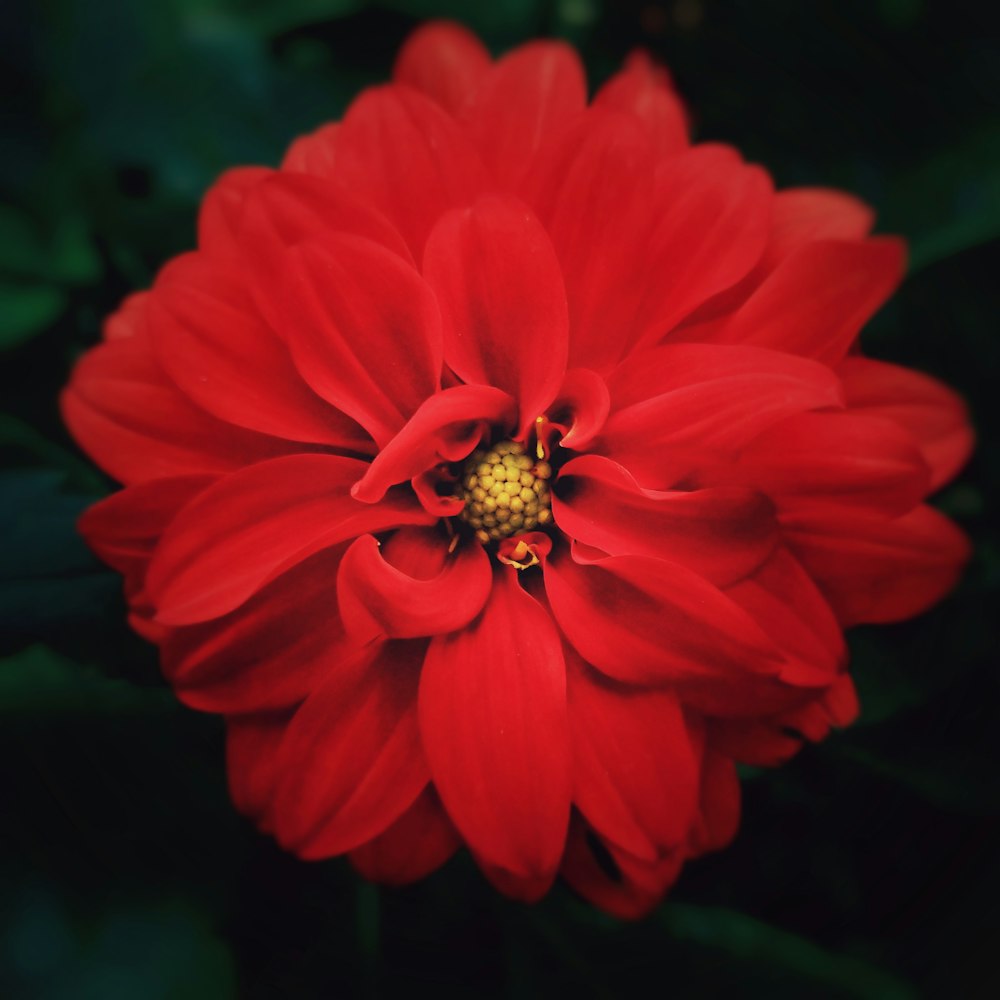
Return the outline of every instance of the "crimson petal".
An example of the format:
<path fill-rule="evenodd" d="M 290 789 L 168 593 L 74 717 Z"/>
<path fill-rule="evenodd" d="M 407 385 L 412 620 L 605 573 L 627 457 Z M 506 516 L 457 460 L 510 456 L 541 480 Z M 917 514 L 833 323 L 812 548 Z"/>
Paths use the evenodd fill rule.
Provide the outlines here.
<path fill-rule="evenodd" d="M 399 493 L 376 505 L 363 504 L 350 497 L 350 487 L 362 474 L 367 464 L 354 459 L 325 455 L 296 455 L 252 465 L 220 480 L 187 505 L 164 534 L 150 568 L 147 585 L 158 610 L 158 619 L 166 624 L 189 624 L 216 618 L 241 605 L 260 588 L 313 553 L 365 532 L 434 521 L 410 495 Z"/>
<path fill-rule="evenodd" d="M 342 659 L 321 687 L 313 692 L 290 722 L 278 752 L 279 760 L 274 809 L 276 835 L 281 843 L 308 860 L 342 854 L 380 834 L 410 808 L 430 779 L 421 747 L 416 708 L 417 686 L 425 643 L 388 643 L 369 647 L 350 658 Z"/>
<path fill-rule="evenodd" d="M 198 248 L 213 256 L 229 258 L 238 256 L 240 252 L 239 231 L 248 195 L 265 179 L 274 175 L 273 171 L 260 167 L 239 167 L 225 171 L 206 193 L 202 201 L 198 219 Z"/>
<path fill-rule="evenodd" d="M 273 825 L 270 819 L 273 803 L 273 792 L 277 778 L 278 768 L 277 751 L 291 717 L 289 711 L 228 717 L 226 721 L 226 762 L 229 792 L 235 806 L 238 810 L 254 819 L 263 830 L 272 831 Z"/>
<path fill-rule="evenodd" d="M 478 619 L 462 631 L 432 639 L 421 678 L 419 700 L 421 735 L 437 788 L 453 822 L 481 861 L 532 883 L 529 894 L 540 895 L 554 876 L 563 849 L 570 804 L 570 755 L 567 723 L 565 667 L 559 635 L 548 613 L 520 587 L 515 570 L 499 569 L 488 604 Z"/>
<path fill-rule="evenodd" d="M 496 386 L 519 400 L 519 429 L 523 435 L 556 395 L 566 371 L 568 332 L 567 303 L 560 268 L 547 233 L 527 207 L 514 198 L 496 196 L 480 200 L 473 208 L 448 214 L 437 224 L 426 245 L 424 275 L 437 293 L 442 312 L 446 363 L 464 382 Z"/>
<path fill-rule="evenodd" d="M 446 542 L 430 529 L 401 529 L 383 547 L 371 534 L 358 538 L 346 552 L 337 577 L 337 592 L 341 614 L 349 632 L 366 641 L 376 638 L 413 638 L 451 632 L 465 625 L 478 615 L 488 598 L 492 583 L 489 558 L 481 545 L 474 543 L 462 545 L 446 559 Z"/>

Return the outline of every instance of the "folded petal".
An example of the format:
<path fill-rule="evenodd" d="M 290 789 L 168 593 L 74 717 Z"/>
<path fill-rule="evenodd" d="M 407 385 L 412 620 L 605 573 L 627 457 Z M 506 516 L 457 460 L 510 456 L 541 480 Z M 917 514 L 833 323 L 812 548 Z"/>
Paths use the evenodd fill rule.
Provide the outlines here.
<path fill-rule="evenodd" d="M 498 187 L 515 190 L 530 168 L 534 157 L 585 110 L 587 96 L 584 70 L 575 51 L 567 43 L 536 41 L 521 46 L 502 57 L 486 74 L 472 98 L 463 108 L 462 119 Z"/>
<path fill-rule="evenodd" d="M 791 547 L 828 598 L 843 625 L 898 621 L 915 616 L 943 598 L 955 586 L 970 555 L 969 541 L 960 529 L 935 509 L 923 505 L 894 520 L 845 509 L 832 518 L 827 510 L 811 511 L 803 509 L 782 518 L 785 534 Z"/>
<path fill-rule="evenodd" d="M 651 861 L 684 841 L 695 816 L 699 784 L 699 762 L 676 693 L 665 690 L 637 690 L 610 680 L 589 667 L 571 650 L 567 650 L 567 681 L 573 761 L 573 802 L 598 833 L 634 855 Z"/>
<path fill-rule="evenodd" d="M 371 241 L 348 235 L 333 235 L 295 246 L 286 256 L 282 283 L 283 306 L 279 329 L 288 342 L 298 371 L 319 395 L 359 422 L 380 445 L 391 439 L 421 404 L 439 389 L 442 360 L 441 320 L 433 293 L 412 266 L 387 249 Z"/>
<path fill-rule="evenodd" d="M 683 566 L 652 558 L 632 556 L 608 557 L 583 566 L 564 546 L 553 551 L 544 566 L 545 588 L 555 618 L 566 637 L 584 659 L 612 678 L 631 684 L 652 685 L 709 677 L 724 685 L 724 678 L 749 674 L 775 674 L 780 668 L 780 653 L 751 616 L 714 585 Z"/>
<path fill-rule="evenodd" d="M 474 207 L 447 215 L 435 228 L 425 248 L 424 275 L 437 294 L 442 314 L 446 363 L 464 382 L 496 386 L 513 396 L 519 403 L 519 428 L 524 434 L 555 396 L 566 371 L 568 325 L 566 295 L 558 262 L 548 236 L 534 215 L 517 199 L 495 196 L 478 201 Z"/>
<path fill-rule="evenodd" d="M 286 344 L 260 320 L 245 288 L 243 276 L 235 266 L 217 262 L 203 254 L 187 254 L 175 259 L 162 272 L 150 297 L 148 322 L 153 349 L 159 364 L 177 386 L 201 408 L 228 423 L 295 441 L 320 443 L 347 450 L 368 450 L 372 443 L 360 425 L 319 398 L 303 381 L 293 365 Z"/>
<path fill-rule="evenodd" d="M 717 584 L 727 584 L 749 574 L 766 560 L 778 539 L 773 505 L 762 493 L 743 487 L 724 487 L 685 491 L 659 491 L 642 489 L 623 466 L 595 454 L 574 459 L 562 468 L 553 494 L 552 507 L 556 523 L 569 537 L 601 549 L 613 556 L 647 555 L 681 564 Z"/>
<path fill-rule="evenodd" d="M 460 385 L 446 389 L 427 399 L 397 435 L 379 452 L 360 480 L 352 489 L 352 495 L 366 503 L 379 501 L 391 486 L 417 476 L 441 462 L 455 462 L 467 456 L 476 446 L 490 425 L 511 426 L 517 404 L 506 392 L 486 385 Z"/>
<path fill-rule="evenodd" d="M 546 412 L 544 422 L 560 434 L 559 443 L 562 447 L 578 450 L 588 446 L 601 430 L 610 411 L 610 397 L 605 381 L 592 370 L 577 368 L 567 372 L 557 395 Z M 542 430 L 536 427 L 536 432 L 541 436 Z"/>
<path fill-rule="evenodd" d="M 170 629 L 160 645 L 162 666 L 167 678 L 183 703 L 200 710 L 229 714 L 267 711 L 293 707 L 307 697 L 331 673 L 336 671 L 348 645 L 339 616 L 331 612 L 337 571 L 344 548 L 338 547 L 319 552 L 272 581 L 237 609 L 210 622 Z"/>
<path fill-rule="evenodd" d="M 740 453 L 740 475 L 773 498 L 782 510 L 806 503 L 858 506 L 891 515 L 901 514 L 913 508 L 927 494 L 930 472 L 912 435 L 892 421 L 851 411 L 799 414 L 765 430 Z"/>
<path fill-rule="evenodd" d="M 716 339 L 726 343 L 751 344 L 796 353 L 833 366 L 842 361 L 864 325 L 899 285 L 905 269 L 905 245 L 896 238 L 880 237 L 863 240 L 825 240 L 809 243 L 787 257 L 724 324 Z"/>
<path fill-rule="evenodd" d="M 731 456 L 767 427 L 794 413 L 842 405 L 842 390 L 835 375 L 823 365 L 787 354 L 758 348 L 696 344 L 674 344 L 635 354 L 609 378 L 613 410 L 594 448 L 625 466 L 643 486 L 660 488 L 673 486 L 681 477 L 714 457 Z"/>
<path fill-rule="evenodd" d="M 109 338 L 85 354 L 78 362 L 60 400 L 63 417 L 78 444 L 111 476 L 126 486 L 160 478 L 193 475 L 219 475 L 255 461 L 271 458 L 293 449 L 289 442 L 224 423 L 195 406 L 166 376 L 152 357 L 145 323 L 148 295 L 129 301 L 127 319 L 131 328 L 109 322 Z"/>
<path fill-rule="evenodd" d="M 425 643 L 386 643 L 369 647 L 352 657 L 342 658 L 323 685 L 314 691 L 292 718 L 278 751 L 278 777 L 275 790 L 275 833 L 280 843 L 307 860 L 343 854 L 382 833 L 411 807 L 428 783 L 429 773 L 421 747 L 416 708 L 417 687 Z"/>
<path fill-rule="evenodd" d="M 570 767 L 565 668 L 559 635 L 546 610 L 520 587 L 516 570 L 498 569 L 489 601 L 480 617 L 463 630 L 431 641 L 420 684 L 419 705 L 422 738 L 436 786 L 450 817 L 481 861 L 534 882 L 532 895 L 540 895 L 553 878 L 561 856 L 569 816 Z"/>
<path fill-rule="evenodd" d="M 378 836 L 350 852 L 350 861 L 363 877 L 376 882 L 389 885 L 403 885 L 422 879 L 445 863 L 461 845 L 461 839 L 448 818 L 433 787 L 429 786 L 397 820 Z"/>
<path fill-rule="evenodd" d="M 367 641 L 376 638 L 411 638 L 448 633 L 464 626 L 479 614 L 487 600 L 492 584 L 489 558 L 481 545 L 470 541 L 448 554 L 446 540 L 433 529 L 400 529 L 382 547 L 372 535 L 361 536 L 347 550 L 337 577 L 337 593 L 341 614 L 349 633 Z"/>
<path fill-rule="evenodd" d="M 268 462 L 262 462 L 223 478 L 188 504 L 163 535 L 149 572 L 148 588 L 158 610 L 158 619 L 166 624 L 190 624 L 216 618 L 240 606 L 260 588 L 313 553 L 369 531 L 378 531 L 406 524 L 432 523 L 433 518 L 420 507 L 415 498 L 401 491 L 378 504 L 363 504 L 350 497 L 350 488 L 367 466 L 359 460 L 327 455 L 295 455 Z"/>
<path fill-rule="evenodd" d="M 437 103 L 408 87 L 388 86 L 366 89 L 351 105 L 337 134 L 333 176 L 358 197 L 383 213 L 402 233 L 415 259 L 420 262 L 426 237 L 439 217 L 450 209 L 470 204 L 491 186 L 479 155 L 458 124 Z"/>
<path fill-rule="evenodd" d="M 422 25 L 409 35 L 399 52 L 393 70 L 393 78 L 396 83 L 408 85 L 434 100 L 449 112 L 457 113 L 470 98 L 490 69 L 491 59 L 487 49 L 472 32 L 458 24 L 446 21 L 432 21 Z"/>
<path fill-rule="evenodd" d="M 931 376 L 902 367 L 854 355 L 844 360 L 837 370 L 842 381 L 848 406 L 861 413 L 894 421 L 916 438 L 931 472 L 930 490 L 938 489 L 958 473 L 971 454 L 975 438 L 966 404 L 959 394 Z"/>
<path fill-rule="evenodd" d="M 689 145 L 686 113 L 663 68 L 656 66 L 645 52 L 637 51 L 627 57 L 623 69 L 612 76 L 596 93 L 593 103 L 595 107 L 634 116 L 652 140 L 659 156 L 671 155 L 684 151 Z"/>

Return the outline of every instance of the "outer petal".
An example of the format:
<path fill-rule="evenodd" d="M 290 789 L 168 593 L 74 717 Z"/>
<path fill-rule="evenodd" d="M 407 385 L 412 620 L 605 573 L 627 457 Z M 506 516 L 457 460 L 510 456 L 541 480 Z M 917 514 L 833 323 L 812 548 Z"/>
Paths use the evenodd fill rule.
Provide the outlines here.
<path fill-rule="evenodd" d="M 255 819 L 260 827 L 267 832 L 273 831 L 273 824 L 269 820 L 275 783 L 277 778 L 277 750 L 291 717 L 288 711 L 226 718 L 226 762 L 230 795 L 236 808 L 241 812 Z"/>
<path fill-rule="evenodd" d="M 367 468 L 363 477 L 352 489 L 352 495 L 366 503 L 378 501 L 392 485 L 417 476 L 441 462 L 455 462 L 467 456 L 475 447 L 490 425 L 510 426 L 513 422 L 515 402 L 506 392 L 486 385 L 459 385 L 440 392 L 426 400 L 405 426 L 379 453 Z"/>
<path fill-rule="evenodd" d="M 773 504 L 762 494 L 751 489 L 737 487 L 665 492 L 641 489 L 625 468 L 601 456 L 589 455 L 572 460 L 561 470 L 553 497 L 553 513 L 559 528 L 570 537 L 599 548 L 611 555 L 649 555 L 684 565 L 717 584 L 728 584 L 753 571 L 767 558 L 777 541 Z"/>
<path fill-rule="evenodd" d="M 443 318 L 446 363 L 465 382 L 492 385 L 509 393 L 519 401 L 519 428 L 524 434 L 555 396 L 566 370 L 568 327 L 567 302 L 560 269 L 547 234 L 530 211 L 514 198 L 489 197 L 463 212 L 453 212 L 440 221 L 428 241 L 424 264 L 424 275 L 437 294 Z"/>
<path fill-rule="evenodd" d="M 339 410 L 330 407 L 310 390 L 293 366 L 286 346 L 259 318 L 243 286 L 243 277 L 236 268 L 215 262 L 203 254 L 188 254 L 173 260 L 161 274 L 149 302 L 149 330 L 159 365 L 193 402 L 223 421 L 278 437 L 325 444 L 349 450 L 367 450 L 372 444 L 363 429 Z"/>
<path fill-rule="evenodd" d="M 699 764 L 676 694 L 670 691 L 638 690 L 615 683 L 591 669 L 572 651 L 567 649 L 568 691 L 573 753 L 573 799 L 576 806 L 600 834 L 636 856 L 655 861 L 660 853 L 683 842 L 693 821 L 698 798 Z"/>
<path fill-rule="evenodd" d="M 198 496 L 166 530 L 149 571 L 148 586 L 158 610 L 158 619 L 167 624 L 188 624 L 216 618 L 238 607 L 264 585 L 311 554 L 360 534 L 408 524 L 430 523 L 431 517 L 408 495 L 392 496 L 378 505 L 361 504 L 349 496 L 350 484 L 359 478 L 366 464 L 357 460 L 326 455 L 297 455 L 255 465 L 224 478 Z"/>
<path fill-rule="evenodd" d="M 283 174 L 290 172 L 302 173 L 325 178 L 332 177 L 336 168 L 336 145 L 340 127 L 340 122 L 331 122 L 321 126 L 312 132 L 296 138 L 289 146 L 281 163 L 281 170 Z"/>
<path fill-rule="evenodd" d="M 422 403 L 439 389 L 442 354 L 440 315 L 433 294 L 414 269 L 390 251 L 370 241 L 348 235 L 334 235 L 297 246 L 287 254 L 281 296 L 284 306 L 279 328 L 290 345 L 297 369 L 320 395 L 362 424 L 381 446 L 391 438 Z"/>
<path fill-rule="evenodd" d="M 709 677 L 722 684 L 727 676 L 777 673 L 781 655 L 750 615 L 709 582 L 681 566 L 650 558 L 628 556 L 607 558 L 583 566 L 563 548 L 552 553 L 544 568 L 546 592 L 555 618 L 564 634 L 584 659 L 619 681 L 636 684 L 664 684 Z"/>
<path fill-rule="evenodd" d="M 644 52 L 634 52 L 626 59 L 624 68 L 609 79 L 596 94 L 593 102 L 595 107 L 628 114 L 636 118 L 653 141 L 659 156 L 676 154 L 688 148 L 687 117 L 682 104 L 669 82 L 666 71 L 656 66 Z"/>
<path fill-rule="evenodd" d="M 584 111 L 586 104 L 586 79 L 579 58 L 571 47 L 561 42 L 533 42 L 521 46 L 504 56 L 489 72 L 463 111 L 463 119 L 498 187 L 516 190 L 539 150 Z"/>
<path fill-rule="evenodd" d="M 842 360 L 863 326 L 899 285 L 905 266 L 905 245 L 896 238 L 881 237 L 862 241 L 818 241 L 787 257 L 724 325 L 717 337 L 727 343 L 754 344 L 800 354 L 833 365 Z"/>
<path fill-rule="evenodd" d="M 127 318 L 132 325 L 129 333 L 119 324 L 109 324 L 109 338 L 80 358 L 60 401 L 64 419 L 77 442 L 110 476 L 127 485 L 164 477 L 223 473 L 249 463 L 281 454 L 290 449 L 289 443 L 227 424 L 198 409 L 170 382 L 152 358 L 145 329 L 145 313 L 148 297 L 129 299 Z"/>
<path fill-rule="evenodd" d="M 967 538 L 951 521 L 929 506 L 921 506 L 901 517 L 891 520 L 845 510 L 834 520 L 827 511 L 800 511 L 782 518 L 788 542 L 828 597 L 843 625 L 898 621 L 916 615 L 937 602 L 954 587 L 971 552 Z"/>
<path fill-rule="evenodd" d="M 198 220 L 198 248 L 214 257 L 232 258 L 239 253 L 240 247 L 238 236 L 247 197 L 263 180 L 273 175 L 273 171 L 260 167 L 238 167 L 224 172 L 206 193 L 201 204 Z"/>
<path fill-rule="evenodd" d="M 388 885 L 402 885 L 422 879 L 447 861 L 461 845 L 461 840 L 447 816 L 433 787 L 429 785 L 405 813 L 382 833 L 367 843 L 350 852 L 351 863 L 365 878 Z"/>
<path fill-rule="evenodd" d="M 625 465 L 643 486 L 660 488 L 674 485 L 681 476 L 721 455 L 730 456 L 769 426 L 798 412 L 843 405 L 839 382 L 825 366 L 787 354 L 755 348 L 678 343 L 635 355 L 610 378 L 613 411 L 594 448 Z"/>
<path fill-rule="evenodd" d="M 439 105 L 408 87 L 389 86 L 365 90 L 350 107 L 336 138 L 335 179 L 387 216 L 402 234 L 416 259 L 420 261 L 428 232 L 445 211 L 470 204 L 490 186 L 480 158 L 456 122 Z"/>
<path fill-rule="evenodd" d="M 425 645 L 421 643 L 380 644 L 342 661 L 293 717 L 280 747 L 274 817 L 277 840 L 304 858 L 320 858 L 343 853 L 377 836 L 409 809 L 426 785 L 430 775 L 421 748 L 416 709 L 417 684 Z"/>
<path fill-rule="evenodd" d="M 735 838 L 739 826 L 741 810 L 740 784 L 733 760 L 709 747 L 705 747 L 701 764 L 700 795 L 697 819 L 691 831 L 687 848 L 688 856 L 694 856 L 724 848 Z"/>
<path fill-rule="evenodd" d="M 465 630 L 432 640 L 421 678 L 419 700 L 421 733 L 435 782 L 449 815 L 480 860 L 532 884 L 521 890 L 534 897 L 543 894 L 554 876 L 563 848 L 570 803 L 570 765 L 566 707 L 565 668 L 559 635 L 547 612 L 519 586 L 516 570 L 497 570 L 493 592 L 481 616 Z"/>
<path fill-rule="evenodd" d="M 207 623 L 170 629 L 160 646 L 164 672 L 183 702 L 197 709 L 228 714 L 290 708 L 303 700 L 331 673 L 336 671 L 345 653 L 345 637 L 339 616 L 329 610 L 335 597 L 335 578 L 343 551 L 341 547 L 322 551 L 270 582 L 241 607 L 223 617 Z"/>
<path fill-rule="evenodd" d="M 922 373 L 894 365 L 861 357 L 848 357 L 838 368 L 849 407 L 862 413 L 895 421 L 915 437 L 931 470 L 930 489 L 937 489 L 955 476 L 968 459 L 975 442 L 967 407 L 959 395 L 936 379 Z"/>
<path fill-rule="evenodd" d="M 383 546 L 371 535 L 360 536 L 348 549 L 340 568 L 337 580 L 337 592 L 341 614 L 348 630 L 360 639 L 384 638 L 411 638 L 447 633 L 464 626 L 479 614 L 486 602 L 492 585 L 489 559 L 482 545 L 471 543 L 462 545 L 450 556 L 446 556 L 446 541 L 432 529 L 402 529 Z"/>
<path fill-rule="evenodd" d="M 473 33 L 456 23 L 444 21 L 432 21 L 422 25 L 410 35 L 400 50 L 393 71 L 394 82 L 410 86 L 434 100 L 449 112 L 457 113 L 470 98 L 489 71 L 491 64 L 489 52 Z"/>

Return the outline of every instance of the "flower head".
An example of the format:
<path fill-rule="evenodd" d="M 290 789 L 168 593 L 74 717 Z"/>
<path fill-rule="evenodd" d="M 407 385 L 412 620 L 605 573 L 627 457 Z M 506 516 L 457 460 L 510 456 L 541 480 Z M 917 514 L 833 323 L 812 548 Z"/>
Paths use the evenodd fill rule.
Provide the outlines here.
<path fill-rule="evenodd" d="M 165 674 L 186 704 L 226 716 L 230 786 L 237 806 L 304 859 L 347 854 L 365 876 L 393 883 L 421 878 L 464 844 L 500 890 L 527 900 L 543 895 L 558 873 L 599 906 L 625 916 L 644 912 L 663 895 L 686 859 L 727 843 L 739 823 L 736 762 L 773 765 L 857 714 L 841 630 L 856 623 L 896 621 L 924 610 L 954 585 L 967 551 L 962 533 L 922 500 L 961 467 L 972 441 L 962 402 L 933 379 L 862 355 L 858 332 L 900 281 L 905 253 L 898 239 L 871 236 L 872 212 L 850 196 L 815 188 L 775 192 L 768 174 L 723 145 L 690 145 L 683 110 L 664 73 L 637 55 L 589 103 L 578 57 L 563 43 L 529 43 L 493 63 L 477 39 L 452 24 L 429 24 L 408 40 L 390 85 L 363 91 L 340 121 L 294 142 L 280 169 L 235 168 L 206 194 L 196 250 L 166 264 L 151 290 L 131 296 L 107 323 L 104 342 L 79 361 L 62 403 L 75 438 L 125 488 L 88 510 L 80 526 L 96 552 L 124 574 L 134 628 L 160 646 Z"/>

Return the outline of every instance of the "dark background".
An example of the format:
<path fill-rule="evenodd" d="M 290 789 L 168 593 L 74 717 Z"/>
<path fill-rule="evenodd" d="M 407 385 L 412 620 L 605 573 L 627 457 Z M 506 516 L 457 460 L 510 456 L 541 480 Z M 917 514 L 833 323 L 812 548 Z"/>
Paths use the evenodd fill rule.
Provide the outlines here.
<path fill-rule="evenodd" d="M 998 406 L 1000 266 L 1000 44 L 980 2 L 914 0 L 616 3 L 593 0 L 496 0 L 488 4 L 415 0 L 135 0 L 8 0 L 0 22 L 0 445 L 4 454 L 0 493 L 0 995 L 12 998 L 303 998 L 435 991 L 437 995 L 618 997 L 644 990 L 671 997 L 874 998 L 1000 996 L 997 604 L 1000 540 L 990 517 L 1000 483 L 1000 453 L 991 438 Z M 118 579 L 93 560 L 73 532 L 74 517 L 110 485 L 80 457 L 60 425 L 54 400 L 74 358 L 99 336 L 99 323 L 127 291 L 146 286 L 163 260 L 193 244 L 197 199 L 218 172 L 239 162 L 275 164 L 290 138 L 338 115 L 358 87 L 387 77 L 397 45 L 420 19 L 451 14 L 472 23 L 495 51 L 536 35 L 561 35 L 580 45 L 593 82 L 602 82 L 631 48 L 642 44 L 670 65 L 692 109 L 698 138 L 731 141 L 772 170 L 779 184 L 835 184 L 877 205 L 881 228 L 911 240 L 911 275 L 866 335 L 868 353 L 935 373 L 967 395 L 982 442 L 975 460 L 937 501 L 974 536 L 977 554 L 958 592 L 931 613 L 903 626 L 855 630 L 850 639 L 864 710 L 859 724 L 773 773 L 747 773 L 743 830 L 731 850 L 690 865 L 666 903 L 643 923 L 619 924 L 582 904 L 561 886 L 537 908 L 508 903 L 487 886 L 464 855 L 415 888 L 389 891 L 362 884 L 344 863 L 300 864 L 255 832 L 226 801 L 220 720 L 180 708 L 159 678 L 153 651 L 126 631 Z"/>

